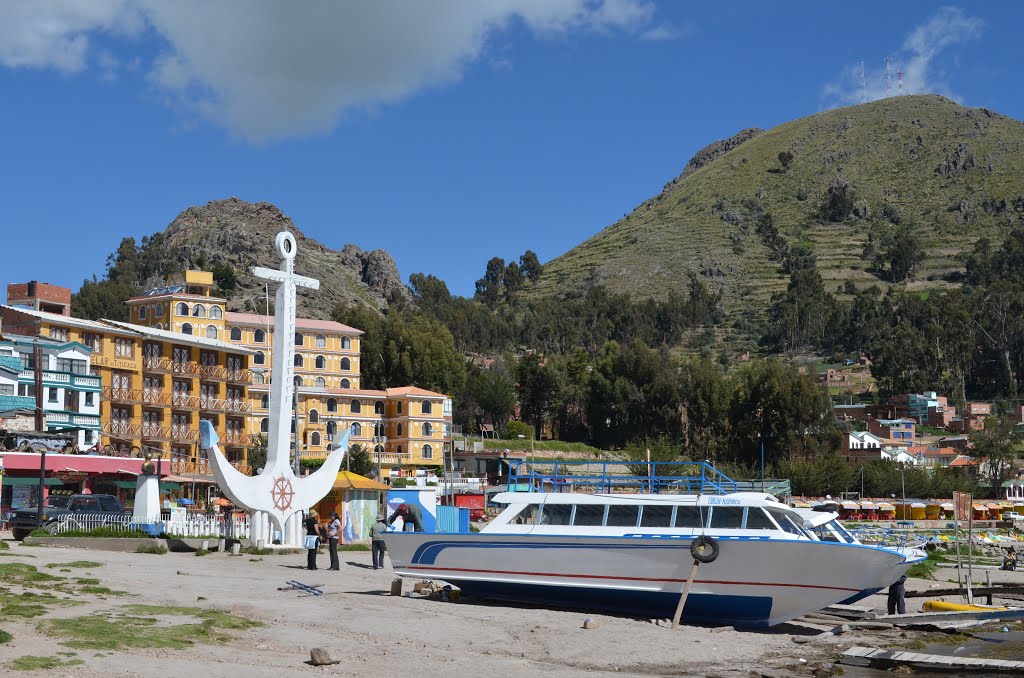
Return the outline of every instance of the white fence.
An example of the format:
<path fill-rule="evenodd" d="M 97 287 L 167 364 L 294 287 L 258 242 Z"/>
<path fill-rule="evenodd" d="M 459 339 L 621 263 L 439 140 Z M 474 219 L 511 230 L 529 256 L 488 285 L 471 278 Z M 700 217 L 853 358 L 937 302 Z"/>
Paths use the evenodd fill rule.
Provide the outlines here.
<path fill-rule="evenodd" d="M 173 520 L 166 519 L 159 521 L 158 528 L 160 532 L 169 536 L 186 538 L 199 537 L 238 539 L 248 539 L 250 532 L 249 516 L 245 514 L 228 518 L 218 515 L 186 514 Z M 58 534 L 81 531 L 90 531 L 100 528 L 104 528 L 119 532 L 140 529 L 142 526 L 135 525 L 131 514 L 120 515 L 81 513 L 70 513 L 59 516 L 47 529 Z"/>

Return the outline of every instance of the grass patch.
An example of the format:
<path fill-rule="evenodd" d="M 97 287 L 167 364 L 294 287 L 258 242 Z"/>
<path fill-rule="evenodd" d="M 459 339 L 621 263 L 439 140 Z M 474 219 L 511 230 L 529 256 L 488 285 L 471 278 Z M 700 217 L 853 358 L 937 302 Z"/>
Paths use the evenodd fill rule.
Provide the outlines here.
<path fill-rule="evenodd" d="M 10 550 L 9 549 L 9 545 L 4 541 L 0 541 L 0 551 Z"/>
<path fill-rule="evenodd" d="M 80 560 L 82 561 L 75 561 L 64 563 L 53 563 L 45 566 L 49 568 L 56 568 L 60 567 L 67 568 L 74 568 L 89 569 L 103 566 L 103 563 L 92 561 Z"/>
<path fill-rule="evenodd" d="M 135 551 L 135 553 L 161 555 L 166 554 L 169 550 L 163 545 L 140 545 Z"/>
<path fill-rule="evenodd" d="M 927 553 L 926 559 L 910 567 L 906 573 L 908 577 L 926 579 L 934 579 L 934 573 L 943 559 L 937 551 Z"/>
<path fill-rule="evenodd" d="M 534 440 L 532 450 L 537 451 L 585 452 L 597 455 L 601 454 L 602 450 L 592 446 L 577 442 L 566 442 L 554 440 Z M 485 449 L 527 451 L 531 449 L 531 440 L 527 439 L 487 439 L 483 440 Z"/>
<path fill-rule="evenodd" d="M 10 662 L 9 666 L 14 670 L 25 671 L 29 671 L 58 668 L 85 664 L 82 659 L 73 659 L 65 660 L 59 657 L 48 657 L 28 655 L 17 658 Z"/>
<path fill-rule="evenodd" d="M 9 642 L 13 639 L 12 635 L 6 631 L 0 630 L 0 644 L 5 644 Z"/>
<path fill-rule="evenodd" d="M 49 636 L 66 639 L 61 644 L 77 649 L 120 651 L 132 648 L 156 648 L 183 649 L 198 643 L 211 644 L 229 642 L 233 637 L 227 631 L 241 631 L 263 626 L 261 622 L 218 610 L 200 608 L 141 605 L 127 605 L 117 612 L 100 613 L 65 619 L 45 620 L 38 625 L 38 629 Z M 167 618 L 186 618 L 193 621 L 186 623 L 175 623 Z M 125 628 L 130 628 L 133 632 L 125 633 Z"/>
<path fill-rule="evenodd" d="M 339 545 L 337 549 L 339 551 L 370 551 L 370 547 L 364 544 L 347 544 L 345 545 Z"/>
<path fill-rule="evenodd" d="M 48 592 L 39 593 L 31 591 L 27 591 L 17 594 L 5 588 L 0 588 L 0 618 L 31 618 L 40 616 L 46 613 L 50 606 L 73 606 L 81 604 L 81 601 L 58 597 Z"/>
<path fill-rule="evenodd" d="M 97 595 L 122 596 L 132 595 L 125 591 L 115 590 L 103 586 L 91 585 L 83 586 L 78 590 L 82 593 Z"/>
<path fill-rule="evenodd" d="M 31 588 L 39 588 L 39 585 L 65 581 L 66 578 L 38 571 L 35 566 L 22 563 L 6 563 L 0 565 L 0 580 L 5 584 L 18 585 Z"/>
<path fill-rule="evenodd" d="M 75 581 L 77 584 L 84 585 L 95 585 L 99 584 L 99 580 L 95 578 L 76 578 Z"/>
<path fill-rule="evenodd" d="M 270 555 L 292 555 L 306 552 L 305 549 L 296 549 L 292 548 L 280 549 L 249 547 L 243 547 L 240 552 L 247 555 L 265 556 Z"/>
<path fill-rule="evenodd" d="M 199 549 L 194 552 L 195 557 L 196 556 L 204 556 L 209 555 L 212 551 L 205 549 Z"/>
<path fill-rule="evenodd" d="M 13 552 L 0 552 L 0 557 L 16 557 L 31 558 L 35 558 L 35 556 L 30 554 L 24 554 Z"/>
<path fill-rule="evenodd" d="M 57 534 L 51 534 L 45 530 L 35 530 L 29 535 L 32 536 L 66 538 L 150 538 L 153 536 L 140 530 L 123 530 L 107 527 L 101 527 L 90 530 L 72 530 Z"/>

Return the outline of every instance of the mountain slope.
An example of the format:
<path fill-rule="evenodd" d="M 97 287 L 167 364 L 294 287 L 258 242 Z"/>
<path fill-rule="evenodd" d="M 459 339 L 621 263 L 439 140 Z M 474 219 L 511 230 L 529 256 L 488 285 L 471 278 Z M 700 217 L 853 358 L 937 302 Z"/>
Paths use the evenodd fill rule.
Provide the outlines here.
<path fill-rule="evenodd" d="M 317 293 L 300 288 L 298 294 L 299 312 L 314 318 L 329 318 L 331 310 L 339 302 L 358 302 L 377 308 L 384 308 L 392 291 L 406 292 L 393 259 L 383 250 L 364 251 L 350 243 L 338 252 L 304 235 L 286 215 L 270 203 L 249 203 L 235 197 L 189 208 L 178 215 L 160 235 L 160 244 L 184 267 L 212 267 L 217 264 L 232 266 L 237 276 L 237 286 L 228 293 L 230 310 L 263 312 L 265 308 L 263 283 L 248 273 L 251 267 L 257 265 L 278 268 L 280 259 L 273 249 L 274 236 L 285 228 L 295 234 L 299 253 L 296 259 L 296 272 L 320 279 L 320 289 Z"/>
<path fill-rule="evenodd" d="M 877 245 L 900 228 L 909 228 L 922 240 L 928 256 L 910 287 L 951 286 L 962 263 L 957 258 L 981 236 L 999 239 L 1024 216 L 1024 123 L 983 109 L 968 109 L 936 95 L 902 96 L 812 115 L 765 131 L 751 129 L 705 148 L 658 195 L 637 207 L 632 213 L 546 265 L 542 278 L 530 292 L 538 296 L 578 292 L 596 283 L 640 297 L 663 297 L 671 289 L 684 290 L 688 270 L 697 271 L 722 292 L 728 311 L 757 313 L 765 308 L 772 293 L 784 289 L 788 278 L 755 227 L 758 217 L 767 212 L 790 245 L 808 245 L 830 290 L 847 279 L 858 285 L 883 284 L 861 253 L 870 236 Z M 854 190 L 853 213 L 836 224 L 820 215 L 830 189 L 847 184 Z M 788 169 L 783 169 L 778 155 L 786 150 L 794 155 Z"/>

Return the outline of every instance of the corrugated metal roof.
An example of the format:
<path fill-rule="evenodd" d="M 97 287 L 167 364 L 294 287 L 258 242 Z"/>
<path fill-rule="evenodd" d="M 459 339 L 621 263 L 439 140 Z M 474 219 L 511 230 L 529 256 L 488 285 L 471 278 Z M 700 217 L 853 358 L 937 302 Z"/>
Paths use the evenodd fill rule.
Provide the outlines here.
<path fill-rule="evenodd" d="M 20 357 L 0 355 L 0 366 L 19 373 L 24 370 L 24 365 Z"/>
<path fill-rule="evenodd" d="M 35 400 L 33 397 L 8 395 L 0 395 L 0 411 L 25 410 L 35 411 Z"/>

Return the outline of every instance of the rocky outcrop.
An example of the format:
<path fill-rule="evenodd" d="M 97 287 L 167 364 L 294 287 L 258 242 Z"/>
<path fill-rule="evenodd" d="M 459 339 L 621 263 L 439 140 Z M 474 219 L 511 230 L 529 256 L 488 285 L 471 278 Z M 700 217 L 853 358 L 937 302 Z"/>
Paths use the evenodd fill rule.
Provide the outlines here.
<path fill-rule="evenodd" d="M 298 295 L 300 312 L 309 317 L 325 319 L 339 302 L 364 304 L 380 309 L 384 308 L 393 292 L 408 294 L 393 260 L 384 250 L 365 251 L 350 243 L 339 252 L 302 233 L 287 215 L 271 203 L 252 203 L 236 198 L 229 198 L 186 209 L 174 219 L 164 232 L 163 245 L 171 250 L 184 267 L 212 269 L 217 264 L 234 268 L 238 281 L 235 289 L 227 292 L 229 309 L 249 312 L 265 310 L 263 284 L 248 273 L 253 265 L 276 267 L 280 261 L 272 248 L 275 234 L 286 229 L 295 234 L 299 250 L 296 267 L 298 273 L 320 279 L 320 291 L 300 289 Z"/>
<path fill-rule="evenodd" d="M 715 141 L 697 152 L 688 162 L 683 171 L 672 183 L 676 183 L 706 165 L 712 162 L 722 155 L 763 132 L 761 128 L 747 128 L 727 139 Z"/>

